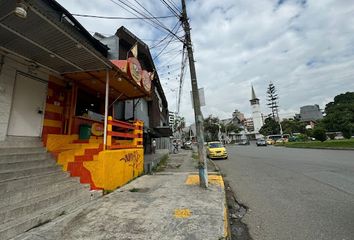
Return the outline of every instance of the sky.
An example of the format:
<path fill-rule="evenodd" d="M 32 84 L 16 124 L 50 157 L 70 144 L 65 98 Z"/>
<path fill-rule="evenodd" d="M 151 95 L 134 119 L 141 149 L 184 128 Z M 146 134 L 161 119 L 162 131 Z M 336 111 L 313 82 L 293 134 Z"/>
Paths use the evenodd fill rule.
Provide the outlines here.
<path fill-rule="evenodd" d="M 271 113 L 266 104 L 266 91 L 270 82 L 274 83 L 279 96 L 279 110 L 281 118 L 291 117 L 298 113 L 301 106 L 317 104 L 322 108 L 338 94 L 354 90 L 354 5 L 352 0 L 225 0 L 220 1 L 210 0 L 186 0 L 188 15 L 190 19 L 192 40 L 199 88 L 204 88 L 206 105 L 202 109 L 204 117 L 211 114 L 222 119 L 231 117 L 233 111 L 237 109 L 249 117 L 251 116 L 250 98 L 252 84 L 261 104 L 261 111 L 265 114 Z M 149 46 L 168 102 L 170 111 L 176 111 L 177 100 L 182 53 L 182 43 L 175 38 L 168 44 L 170 37 L 158 44 L 169 33 L 160 27 L 152 26 L 148 20 L 140 20 L 104 19 L 75 17 L 90 33 L 98 32 L 112 36 L 120 26 L 124 26 L 141 39 Z M 119 0 L 57 0 L 61 5 L 74 14 L 83 14 L 122 17 L 135 17 L 123 7 Z M 145 14 L 147 10 L 155 16 L 173 16 L 172 12 L 160 0 L 124 0 L 134 9 Z M 187 123 L 195 122 L 191 103 L 191 87 L 189 69 L 187 69 L 183 83 L 180 111 L 180 115 L 185 117 Z M 178 36 L 183 36 L 182 28 L 174 28 L 178 22 L 177 16 L 159 19 L 166 28 L 176 30 Z M 168 4 L 172 2 L 181 10 L 180 0 L 167 0 Z M 139 2 L 145 9 L 138 5 Z"/>

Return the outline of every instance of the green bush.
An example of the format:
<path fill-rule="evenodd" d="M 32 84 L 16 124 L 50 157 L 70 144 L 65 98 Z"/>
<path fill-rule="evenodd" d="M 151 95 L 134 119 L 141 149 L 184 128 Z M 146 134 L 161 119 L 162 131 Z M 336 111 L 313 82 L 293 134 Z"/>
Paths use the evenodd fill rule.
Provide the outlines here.
<path fill-rule="evenodd" d="M 325 129 L 321 128 L 322 127 L 318 127 L 314 129 L 313 132 L 313 136 L 315 139 L 320 141 L 323 142 L 327 139 L 326 133 Z"/>
<path fill-rule="evenodd" d="M 296 136 L 296 141 L 301 142 L 307 141 L 308 139 L 308 137 L 307 136 L 303 134 L 300 134 Z"/>
<path fill-rule="evenodd" d="M 342 129 L 343 137 L 347 139 L 350 139 L 352 135 L 353 131 L 352 132 L 352 128 L 350 124 L 347 125 L 347 126 Z"/>

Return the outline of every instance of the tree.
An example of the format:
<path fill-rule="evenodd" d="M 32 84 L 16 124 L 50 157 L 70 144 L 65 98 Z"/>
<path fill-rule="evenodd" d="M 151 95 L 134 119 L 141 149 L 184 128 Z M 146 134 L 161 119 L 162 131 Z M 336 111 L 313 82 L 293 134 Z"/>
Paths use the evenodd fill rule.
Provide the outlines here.
<path fill-rule="evenodd" d="M 269 135 L 278 134 L 280 133 L 280 128 L 279 123 L 275 121 L 276 120 L 271 117 L 269 117 L 265 119 L 265 123 L 264 124 L 260 130 L 259 132 L 263 135 L 265 136 Z"/>
<path fill-rule="evenodd" d="M 354 131 L 354 92 L 349 92 L 337 95 L 334 99 L 334 101 L 327 104 L 325 108 L 326 115 L 322 121 L 323 126 L 327 131 L 334 132 L 341 131 L 346 138 L 350 138 Z"/>
<path fill-rule="evenodd" d="M 235 132 L 233 133 L 238 133 L 242 130 L 239 127 L 232 122 L 229 123 L 225 125 L 221 125 L 221 131 L 226 133 Z"/>
<path fill-rule="evenodd" d="M 281 124 L 283 131 L 283 133 L 289 134 L 298 133 L 304 134 L 306 131 L 306 125 L 305 123 L 298 120 L 290 119 L 286 119 L 282 121 Z"/>
<path fill-rule="evenodd" d="M 211 115 L 210 115 L 205 119 L 204 120 L 204 125 L 205 141 L 210 142 L 208 141 L 213 141 L 218 140 L 218 136 L 219 128 L 218 123 L 219 125 L 219 119 L 218 117 L 214 117 Z"/>
<path fill-rule="evenodd" d="M 323 142 L 327 139 L 326 132 L 324 128 L 319 127 L 315 127 L 315 129 L 313 131 L 313 136 L 315 139 L 320 141 Z"/>
<path fill-rule="evenodd" d="M 275 87 L 273 83 L 270 83 L 267 90 L 267 101 L 268 101 L 267 105 L 271 110 L 272 111 L 271 116 L 274 120 L 279 121 L 278 108 L 278 95 L 276 92 L 276 91 Z"/>

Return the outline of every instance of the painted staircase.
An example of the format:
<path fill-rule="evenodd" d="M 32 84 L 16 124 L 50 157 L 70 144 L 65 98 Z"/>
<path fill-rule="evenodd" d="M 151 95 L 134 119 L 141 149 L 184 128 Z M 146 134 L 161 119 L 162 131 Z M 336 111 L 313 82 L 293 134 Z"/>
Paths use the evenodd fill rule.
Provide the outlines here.
<path fill-rule="evenodd" d="M 100 196 L 102 192 L 96 191 L 90 191 L 90 185 L 86 185 L 80 184 L 78 178 L 72 178 L 57 165 L 52 155 L 47 152 L 39 138 L 31 138 L 11 137 L 0 143 L 0 239 L 9 239 L 28 230 L 46 223 L 59 216 L 74 210 L 83 205 Z"/>
<path fill-rule="evenodd" d="M 70 176 L 79 178 L 80 183 L 85 184 L 89 184 L 91 190 L 102 190 L 102 188 L 97 187 L 94 183 L 91 175 L 89 171 L 85 166 L 85 162 L 91 162 L 96 161 L 97 163 L 99 153 L 103 150 L 103 138 L 97 137 L 92 137 L 87 140 L 81 140 L 77 139 L 73 140 L 59 148 L 52 152 L 58 164 L 62 166 L 63 170 L 69 172 Z"/>

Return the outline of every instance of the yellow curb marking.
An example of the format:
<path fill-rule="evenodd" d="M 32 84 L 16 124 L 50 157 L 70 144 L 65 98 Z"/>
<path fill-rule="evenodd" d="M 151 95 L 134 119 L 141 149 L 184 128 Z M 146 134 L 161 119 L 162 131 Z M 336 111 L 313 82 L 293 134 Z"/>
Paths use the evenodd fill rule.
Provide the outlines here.
<path fill-rule="evenodd" d="M 208 182 L 211 184 L 218 185 L 222 187 L 222 188 L 224 187 L 224 183 L 222 177 L 223 176 L 217 175 L 208 175 Z M 197 175 L 189 175 L 186 180 L 185 183 L 185 184 L 190 185 L 199 185 L 199 176 Z"/>
<path fill-rule="evenodd" d="M 175 213 L 174 214 L 175 218 L 189 218 L 191 216 L 191 212 L 190 210 L 186 208 L 187 209 L 175 209 Z"/>

